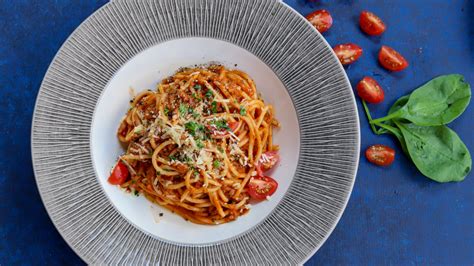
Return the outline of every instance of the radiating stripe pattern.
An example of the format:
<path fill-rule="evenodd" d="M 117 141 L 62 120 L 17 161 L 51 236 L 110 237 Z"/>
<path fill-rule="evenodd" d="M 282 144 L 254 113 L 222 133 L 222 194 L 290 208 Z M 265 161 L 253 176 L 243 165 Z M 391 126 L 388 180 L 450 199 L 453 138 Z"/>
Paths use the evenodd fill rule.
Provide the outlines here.
<path fill-rule="evenodd" d="M 334 227 L 342 213 L 353 186 L 359 153 L 359 130 L 356 109 L 350 86 L 341 68 L 325 42 L 304 19 L 284 4 L 274 0 L 117 0 L 106 5 L 91 16 L 70 36 L 53 61 L 44 79 L 38 96 L 32 127 L 32 155 L 38 188 L 51 219 L 63 237 L 82 259 L 91 264 L 121 264 L 134 265 L 151 264 L 174 265 L 291 265 L 300 263 L 319 247 Z M 89 138 L 92 117 L 97 100 L 110 79 L 127 61 L 147 48 L 162 42 L 184 37 L 207 37 L 223 40 L 242 47 L 257 56 L 273 70 L 287 88 L 295 104 L 299 121 L 301 137 L 300 159 L 293 183 L 282 201 L 265 221 L 239 237 L 217 244 L 205 246 L 189 246 L 172 244 L 155 239 L 128 223 L 111 205 L 96 179 L 91 160 Z"/>

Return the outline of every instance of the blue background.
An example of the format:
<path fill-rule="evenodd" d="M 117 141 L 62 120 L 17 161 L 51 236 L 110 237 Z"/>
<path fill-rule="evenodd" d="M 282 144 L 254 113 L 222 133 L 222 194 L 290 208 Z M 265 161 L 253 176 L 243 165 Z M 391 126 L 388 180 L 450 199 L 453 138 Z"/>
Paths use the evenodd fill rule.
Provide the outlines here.
<path fill-rule="evenodd" d="M 30 128 L 35 99 L 43 77 L 51 61 L 63 42 L 78 25 L 107 1 L 15 0 L 0 0 L 0 189 L 0 265 L 25 264 L 83 264 L 60 236 L 47 215 L 36 188 L 30 157 Z M 382 143 L 394 147 L 398 153 L 395 163 L 387 168 L 372 166 L 362 156 L 354 189 L 346 210 L 333 233 L 317 254 L 308 261 L 307 265 L 320 264 L 330 265 L 353 264 L 379 265 L 384 264 L 441 264 L 474 265 L 474 177 L 472 173 L 462 183 L 438 184 L 423 177 L 401 151 L 395 140 L 388 136 L 376 136 L 372 134 L 359 103 L 359 114 L 361 118 L 362 150 L 372 144 Z M 365 75 L 375 77 L 386 91 L 385 103 L 370 106 L 375 117 L 382 116 L 394 101 L 437 75 L 452 73 L 461 73 L 474 86 L 474 1 L 431 1 L 411 0 L 395 1 L 287 0 L 288 4 L 304 15 L 316 9 L 325 8 L 333 14 L 334 26 L 324 35 L 332 46 L 340 43 L 353 42 L 364 48 L 364 54 L 360 60 L 346 69 L 353 86 Z M 376 55 L 382 43 L 391 46 L 404 55 L 410 63 L 410 68 L 400 73 L 390 73 L 377 66 Z M 358 14 L 365 9 L 371 10 L 384 20 L 389 29 L 380 37 L 367 37 L 358 28 Z M 462 138 L 472 153 L 474 153 L 474 104 L 471 104 L 463 115 L 450 125 Z"/>

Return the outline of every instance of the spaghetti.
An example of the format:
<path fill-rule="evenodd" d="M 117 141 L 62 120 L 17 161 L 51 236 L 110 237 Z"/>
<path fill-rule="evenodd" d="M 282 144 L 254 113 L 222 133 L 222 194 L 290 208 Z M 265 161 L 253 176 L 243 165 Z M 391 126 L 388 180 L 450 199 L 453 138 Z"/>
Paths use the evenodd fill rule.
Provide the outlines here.
<path fill-rule="evenodd" d="M 273 167 L 279 159 L 277 151 L 279 147 L 272 142 L 273 128 L 280 125 L 274 117 L 274 108 L 270 105 L 266 105 L 257 92 L 254 81 L 244 72 L 237 70 L 229 70 L 222 66 L 213 65 L 208 67 L 182 69 L 174 75 L 163 80 L 157 87 L 156 91 L 145 91 L 136 96 L 131 102 L 131 106 L 118 128 L 118 139 L 128 146 L 125 154 L 120 157 L 109 178 L 109 182 L 120 186 L 130 192 L 143 195 L 151 201 L 165 207 L 192 222 L 202 224 L 219 224 L 229 222 L 248 212 L 250 199 L 262 200 L 274 193 L 278 185 L 275 180 L 263 174 L 267 170 Z"/>

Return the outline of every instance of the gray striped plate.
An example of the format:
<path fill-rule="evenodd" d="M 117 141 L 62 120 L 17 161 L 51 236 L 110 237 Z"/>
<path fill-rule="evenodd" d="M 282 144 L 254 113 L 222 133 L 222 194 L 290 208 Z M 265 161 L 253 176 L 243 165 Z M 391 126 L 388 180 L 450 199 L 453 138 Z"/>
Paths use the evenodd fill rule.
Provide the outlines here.
<path fill-rule="evenodd" d="M 335 227 L 346 205 L 353 186 L 359 157 L 359 124 L 352 90 L 343 69 L 325 41 L 307 21 L 284 3 L 273 0 L 136 0 L 132 1 L 112 1 L 91 16 L 69 37 L 54 59 L 44 79 L 37 99 L 32 128 L 32 154 L 37 184 L 48 213 L 62 236 L 84 261 L 95 264 L 231 264 L 296 264 L 304 262 L 320 247 Z M 182 232 L 187 235 L 202 233 L 199 237 L 181 237 L 174 233 L 167 235 L 153 229 L 154 225 L 143 223 L 145 217 L 130 214 L 122 205 L 110 200 L 114 197 L 103 184 L 105 169 L 112 167 L 98 159 L 101 149 L 110 150 L 101 139 L 93 140 L 105 123 L 96 123 L 101 114 L 109 110 L 104 95 L 123 94 L 123 90 L 113 84 L 123 84 L 128 89 L 129 81 L 116 82 L 127 68 L 137 69 L 141 60 L 159 49 L 172 49 L 184 44 L 183 40 L 193 40 L 202 47 L 191 52 L 177 53 L 176 65 L 214 61 L 232 63 L 239 60 L 239 66 L 254 78 L 265 99 L 276 106 L 276 115 L 288 125 L 275 135 L 285 152 L 282 156 L 282 170 L 275 173 L 277 180 L 287 177 L 272 203 L 263 203 L 261 209 L 253 209 L 248 216 L 239 221 L 209 229 L 186 223 Z M 221 55 L 217 52 L 198 57 L 200 49 L 216 50 L 226 47 Z M 120 106 L 111 116 L 123 114 L 126 110 Z M 157 67 L 171 64 L 165 60 L 155 63 Z M 156 83 L 166 73 L 156 72 Z M 116 158 L 112 151 L 109 158 Z"/>

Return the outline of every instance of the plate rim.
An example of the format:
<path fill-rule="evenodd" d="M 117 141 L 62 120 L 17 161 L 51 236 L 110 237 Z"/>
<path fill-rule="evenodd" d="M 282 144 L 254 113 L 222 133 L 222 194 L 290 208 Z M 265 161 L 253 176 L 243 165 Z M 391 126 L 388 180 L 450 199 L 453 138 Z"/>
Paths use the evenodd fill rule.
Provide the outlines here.
<path fill-rule="evenodd" d="M 316 246 L 312 253 L 308 254 L 304 260 L 303 264 L 304 263 L 311 259 L 324 244 L 327 240 L 333 233 L 336 227 L 339 223 L 342 216 L 346 210 L 347 206 L 352 194 L 357 176 L 358 169 L 360 161 L 360 156 L 359 154 L 356 158 L 355 166 L 351 185 L 341 211 L 339 212 L 334 224 L 332 226 L 326 235 L 319 244 L 320 245 Z M 358 153 L 360 154 L 361 141 L 361 137 L 360 120 L 358 108 L 354 93 L 352 93 L 351 96 L 354 108 L 355 108 L 355 114 L 357 122 L 357 142 L 356 144 Z M 278 0 L 281 4 L 285 5 L 294 13 L 305 21 L 305 23 L 310 25 L 313 31 L 317 33 L 328 48 L 332 48 L 326 39 L 305 17 L 294 9 L 282 0 Z M 338 61 L 338 65 L 341 71 L 345 77 L 346 85 L 352 89 L 352 86 L 348 77 L 347 73 L 342 65 L 339 61 L 335 53 L 332 53 L 332 56 Z"/>
<path fill-rule="evenodd" d="M 71 239 L 66 238 L 63 232 L 59 228 L 57 222 L 52 218 L 51 211 L 47 206 L 44 196 L 38 181 L 38 175 L 35 157 L 33 142 L 35 125 L 37 124 L 38 109 L 38 105 L 45 81 L 45 78 L 52 72 L 52 66 L 56 61 L 63 49 L 85 24 L 94 19 L 96 14 L 107 8 L 111 5 L 121 1 L 111 0 L 93 12 L 74 29 L 59 47 L 56 53 L 50 62 L 39 87 L 36 97 L 33 112 L 30 134 L 30 150 L 33 170 L 35 177 L 35 181 L 41 200 L 52 223 L 63 239 L 68 245 L 84 262 L 88 262 L 84 256 L 71 242 Z M 339 223 L 342 216 L 346 209 L 354 188 L 360 161 L 361 134 L 360 119 L 358 112 L 358 108 L 353 90 L 352 89 L 351 100 L 354 110 L 356 121 L 354 121 L 356 125 L 355 132 L 357 136 L 355 146 L 356 153 L 353 171 L 349 189 L 346 192 L 347 195 L 341 208 L 332 226 L 311 253 L 301 262 L 306 263 L 322 246 L 333 232 L 335 228 Z M 333 50 L 322 34 L 317 31 L 303 16 L 285 2 L 278 0 L 276 2 L 283 5 L 307 24 L 311 25 L 312 30 L 318 35 L 326 47 Z M 338 60 L 338 69 L 343 73 L 346 88 L 353 89 L 345 70 Z M 276 209 L 275 207 L 270 214 L 262 220 L 262 224 Z M 240 234 L 234 237 L 228 239 L 230 240 L 244 235 Z M 299 154 L 298 167 L 301 157 L 301 148 Z M 292 101 L 295 106 L 292 95 L 288 92 Z M 287 198 L 288 193 L 287 191 L 282 199 Z M 336 55 L 332 52 L 331 56 L 337 59 Z M 209 244 L 212 246 L 222 244 L 221 243 Z M 257 226 L 257 225 L 248 230 L 244 234 L 251 230 Z M 300 118 L 298 114 L 298 124 L 302 124 L 299 121 Z M 248 50 L 236 44 L 232 43 L 246 50 Z M 301 125 L 298 130 L 301 132 Z M 141 233 L 145 231 L 139 229 Z M 203 247 L 208 245 L 199 245 Z M 300 147 L 302 146 L 300 139 Z M 290 185 L 294 183 L 294 179 Z M 173 243 L 174 244 L 180 246 L 179 244 Z M 160 241 L 164 240 L 156 239 Z"/>
<path fill-rule="evenodd" d="M 35 184 L 40 196 L 42 204 L 48 215 L 48 217 L 53 224 L 55 229 L 60 235 L 61 237 L 74 252 L 77 255 L 85 262 L 87 263 L 87 261 L 83 255 L 70 242 L 71 240 L 65 237 L 63 233 L 59 228 L 56 221 L 52 217 L 50 209 L 47 206 L 40 187 L 38 180 L 38 176 L 36 167 L 35 162 L 35 157 L 33 149 L 34 130 L 37 119 L 36 120 L 37 115 L 38 105 L 42 89 L 45 82 L 45 79 L 52 70 L 52 66 L 56 61 L 60 53 L 63 49 L 69 42 L 76 33 L 79 32 L 80 28 L 93 18 L 95 14 L 106 8 L 110 4 L 115 0 L 111 0 L 96 10 L 92 13 L 73 30 L 60 46 L 48 66 L 47 70 L 44 75 L 38 90 L 35 101 L 31 125 L 30 136 L 30 149 L 32 164 L 35 180 Z"/>

